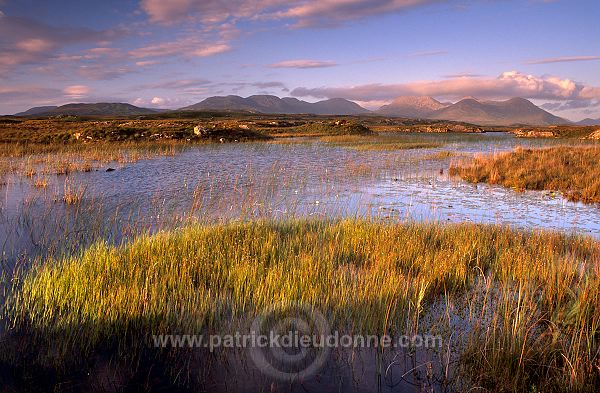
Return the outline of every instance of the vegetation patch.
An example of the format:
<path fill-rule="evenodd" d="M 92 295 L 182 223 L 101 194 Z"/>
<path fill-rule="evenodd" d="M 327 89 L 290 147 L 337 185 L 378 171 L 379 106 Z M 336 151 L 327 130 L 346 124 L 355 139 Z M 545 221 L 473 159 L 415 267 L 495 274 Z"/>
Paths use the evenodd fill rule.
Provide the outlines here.
<path fill-rule="evenodd" d="M 563 146 L 545 149 L 527 149 L 519 148 L 511 152 L 475 157 L 470 164 L 455 165 L 450 168 L 450 174 L 459 176 L 465 180 L 474 183 L 484 183 L 497 184 L 519 190 L 542 190 L 561 191 L 569 200 L 590 203 L 600 203 L 600 147 L 584 147 Z"/>
<path fill-rule="evenodd" d="M 498 391 L 560 390 L 591 391 L 600 381 L 598 365 L 600 314 L 600 243 L 592 239 L 547 232 L 520 232 L 504 227 L 467 224 L 396 224 L 364 220 L 288 220 L 193 226 L 180 230 L 141 237 L 131 243 L 116 248 L 100 243 L 75 256 L 59 260 L 48 260 L 16 278 L 5 307 L 11 323 L 14 339 L 2 341 L 1 362 L 30 370 L 33 365 L 62 374 L 76 366 L 83 370 L 95 354 L 110 349 L 130 354 L 132 343 L 148 342 L 150 334 L 230 332 L 265 308 L 281 302 L 302 302 L 324 312 L 333 328 L 348 332 L 374 334 L 412 332 L 435 300 L 466 304 L 470 331 L 466 333 L 461 366 L 474 385 Z M 175 375 L 186 375 L 181 369 Z"/>
<path fill-rule="evenodd" d="M 598 130 L 598 126 L 551 126 L 547 127 L 529 127 L 519 128 L 511 131 L 518 137 L 529 138 L 566 138 L 589 139 L 596 139 L 593 134 Z"/>

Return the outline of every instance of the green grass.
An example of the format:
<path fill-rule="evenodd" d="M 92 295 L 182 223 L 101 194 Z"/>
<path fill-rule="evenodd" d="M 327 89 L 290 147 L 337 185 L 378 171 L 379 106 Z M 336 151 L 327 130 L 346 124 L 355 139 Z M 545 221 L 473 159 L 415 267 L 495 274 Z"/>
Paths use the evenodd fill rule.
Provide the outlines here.
<path fill-rule="evenodd" d="M 42 262 L 16 279 L 5 310 L 15 329 L 32 338 L 30 342 L 44 343 L 50 347 L 35 347 L 35 356 L 27 358 L 27 366 L 57 367 L 76 363 L 114 342 L 121 349 L 152 334 L 223 332 L 238 328 L 265 308 L 279 302 L 301 301 L 323 311 L 335 329 L 369 334 L 402 333 L 418 329 L 420 319 L 434 301 L 444 299 L 465 305 L 471 325 L 460 368 L 471 384 L 498 391 L 526 391 L 532 386 L 541 391 L 591 391 L 600 381 L 598 362 L 600 322 L 600 243 L 590 238 L 569 236 L 548 232 L 519 232 L 504 227 L 467 224 L 398 224 L 365 220 L 288 220 L 279 222 L 262 221 L 194 226 L 140 238 L 119 248 L 98 244 L 76 256 Z M 21 356 L 3 349 L 0 357 L 14 361 Z"/>
<path fill-rule="evenodd" d="M 456 165 L 450 168 L 450 173 L 473 183 L 483 182 L 492 184 L 496 184 L 521 190 L 542 190 L 561 191 L 569 200 L 590 203 L 600 203 L 600 147 L 589 147 L 561 146 L 544 149 L 527 149 L 519 148 L 512 152 L 477 157 L 470 163 L 463 165 Z"/>

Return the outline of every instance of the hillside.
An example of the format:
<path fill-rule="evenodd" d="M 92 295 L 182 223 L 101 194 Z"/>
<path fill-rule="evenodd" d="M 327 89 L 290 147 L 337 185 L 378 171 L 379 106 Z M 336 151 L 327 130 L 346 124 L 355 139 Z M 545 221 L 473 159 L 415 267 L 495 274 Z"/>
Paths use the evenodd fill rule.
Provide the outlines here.
<path fill-rule="evenodd" d="M 382 115 L 412 118 L 426 118 L 436 111 L 445 108 L 448 104 L 443 104 L 431 97 L 427 96 L 403 96 L 396 98 L 391 104 L 383 106 L 375 112 Z"/>
<path fill-rule="evenodd" d="M 23 112 L 16 113 L 14 116 L 29 116 L 38 115 L 44 113 L 49 112 L 57 108 L 57 106 L 42 106 L 38 107 L 34 107 L 27 110 Z"/>
<path fill-rule="evenodd" d="M 21 116 L 56 116 L 60 115 L 81 116 L 124 116 L 141 115 L 157 113 L 157 110 L 137 107 L 133 105 L 125 103 L 72 103 L 57 107 L 46 107 L 32 108 L 26 111 L 16 115 Z"/>
<path fill-rule="evenodd" d="M 586 118 L 576 123 L 577 125 L 586 126 L 600 125 L 600 118 L 598 119 Z"/>
<path fill-rule="evenodd" d="M 433 119 L 459 121 L 483 125 L 505 125 L 505 126 L 522 124 L 527 125 L 547 125 L 568 124 L 569 121 L 556 116 L 538 107 L 526 99 L 520 98 L 514 98 L 504 101 L 479 101 L 472 98 L 468 98 L 434 112 L 429 117 Z"/>
<path fill-rule="evenodd" d="M 308 102 L 289 97 L 281 98 L 270 95 L 255 95 L 245 98 L 234 95 L 220 96 L 210 97 L 199 103 L 179 109 L 183 111 L 205 111 L 209 110 L 220 111 L 245 111 L 257 113 L 282 114 L 305 114 L 328 115 L 353 115 L 370 113 L 369 111 L 355 103 L 341 98 L 335 98 L 313 103 Z"/>

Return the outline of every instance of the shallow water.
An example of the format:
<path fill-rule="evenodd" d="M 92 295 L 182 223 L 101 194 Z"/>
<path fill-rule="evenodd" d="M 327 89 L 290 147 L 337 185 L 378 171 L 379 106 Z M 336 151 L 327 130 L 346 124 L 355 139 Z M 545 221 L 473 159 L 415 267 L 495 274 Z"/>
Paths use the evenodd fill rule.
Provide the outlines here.
<path fill-rule="evenodd" d="M 490 153 L 510 150 L 518 146 L 541 147 L 561 144 L 565 141 L 518 139 L 509 134 L 491 133 L 480 135 L 403 135 L 406 139 L 442 143 L 438 148 L 392 151 L 360 151 L 324 143 L 316 139 L 295 140 L 284 143 L 219 144 L 193 147 L 174 157 L 162 157 L 121 166 L 115 163 L 107 166 L 116 167 L 114 172 L 99 171 L 51 177 L 47 189 L 34 188 L 32 179 L 13 176 L 0 189 L 0 237 L 3 261 L 11 267 L 16 263 L 26 263 L 31 257 L 75 252 L 98 239 L 117 243 L 142 233 L 167 229 L 197 221 L 210 222 L 235 218 L 254 218 L 300 216 L 332 217 L 345 216 L 373 216 L 396 220 L 492 223 L 504 224 L 528 230 L 549 229 L 590 235 L 600 238 L 600 206 L 569 202 L 548 192 L 519 192 L 496 186 L 470 184 L 447 176 L 450 163 L 481 153 Z M 362 351 L 348 353 L 333 353 L 318 376 L 302 385 L 275 384 L 246 359 L 233 356 L 217 364 L 216 375 L 209 375 L 214 391 L 373 391 L 443 391 L 444 364 L 451 361 L 433 350 L 414 353 L 386 352 L 384 359 L 377 359 L 377 351 Z M 444 303 L 431 306 L 421 322 L 421 329 L 436 325 L 440 315 L 451 317 L 451 325 L 444 336 L 444 345 L 461 341 L 454 332 L 469 332 L 468 323 L 460 310 L 445 309 Z M 65 183 L 85 189 L 81 203 L 67 205 L 62 201 Z M 454 156 L 439 159 L 434 155 L 448 151 Z M 389 374 L 381 372 L 392 364 Z M 455 356 L 460 352 L 448 349 Z M 432 367 L 431 374 L 424 366 Z"/>
<path fill-rule="evenodd" d="M 399 219 L 456 222 L 499 223 L 525 229 L 547 229 L 588 234 L 600 238 L 600 210 L 598 206 L 570 202 L 546 192 L 517 192 L 497 186 L 468 184 L 447 175 L 450 162 L 479 153 L 489 153 L 510 150 L 518 146 L 539 147 L 561 144 L 565 141 L 537 139 L 519 139 L 503 132 L 477 135 L 406 134 L 405 139 L 442 143 L 443 147 L 394 151 L 360 151 L 324 143 L 316 139 L 285 143 L 218 144 L 194 147 L 174 157 L 162 157 L 119 167 L 114 172 L 98 171 L 53 177 L 46 189 L 36 189 L 29 178 L 9 177 L 6 185 L 0 187 L 0 237 L 4 260 L 15 261 L 19 256 L 71 251 L 100 238 L 116 242 L 141 232 L 158 230 L 194 220 L 214 220 L 244 217 L 327 216 L 365 215 Z M 69 206 L 61 202 L 65 181 L 86 190 L 81 203 Z M 432 155 L 450 150 L 455 156 L 439 159 Z"/>

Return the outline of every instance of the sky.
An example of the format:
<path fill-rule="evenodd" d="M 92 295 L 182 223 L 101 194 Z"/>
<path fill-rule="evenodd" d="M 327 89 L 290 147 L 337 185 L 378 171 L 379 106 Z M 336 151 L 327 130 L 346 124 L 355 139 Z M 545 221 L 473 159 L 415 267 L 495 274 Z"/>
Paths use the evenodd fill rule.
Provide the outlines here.
<path fill-rule="evenodd" d="M 372 110 L 402 95 L 428 95 L 447 103 L 469 96 L 484 100 L 501 100 L 517 96 L 526 98 L 555 114 L 573 120 L 600 116 L 600 0 L 181 0 L 0 0 L 0 114 L 10 114 L 36 106 L 59 105 L 71 102 L 125 102 L 150 108 L 179 108 L 215 95 L 271 94 L 313 101 L 342 96 Z"/>

